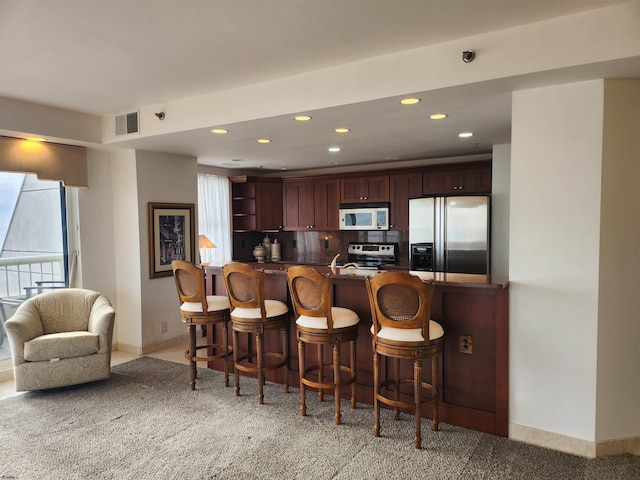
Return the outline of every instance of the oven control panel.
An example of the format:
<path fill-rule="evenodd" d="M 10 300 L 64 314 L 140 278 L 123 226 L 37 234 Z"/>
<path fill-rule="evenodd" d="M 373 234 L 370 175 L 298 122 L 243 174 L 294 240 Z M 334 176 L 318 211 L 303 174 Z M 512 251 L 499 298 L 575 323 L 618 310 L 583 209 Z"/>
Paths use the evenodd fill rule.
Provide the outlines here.
<path fill-rule="evenodd" d="M 397 259 L 398 249 L 398 243 L 349 243 L 347 252 L 348 262 L 356 262 L 361 265 L 370 266 L 381 266 L 387 264 L 395 264 Z"/>
<path fill-rule="evenodd" d="M 350 243 L 348 246 L 348 255 L 368 256 L 374 257 L 385 256 L 391 256 L 395 257 L 397 253 L 397 243 Z"/>

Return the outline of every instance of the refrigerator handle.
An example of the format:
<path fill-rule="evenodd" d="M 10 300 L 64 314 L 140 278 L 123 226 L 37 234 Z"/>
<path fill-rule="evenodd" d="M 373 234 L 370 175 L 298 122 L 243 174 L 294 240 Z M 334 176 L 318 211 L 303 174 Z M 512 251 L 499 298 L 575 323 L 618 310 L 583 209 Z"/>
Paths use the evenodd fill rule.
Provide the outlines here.
<path fill-rule="evenodd" d="M 446 254 L 446 247 L 445 243 L 446 235 L 445 224 L 446 220 L 445 209 L 445 199 L 442 197 L 436 197 L 435 201 L 434 228 L 434 271 L 445 272 L 447 263 Z"/>

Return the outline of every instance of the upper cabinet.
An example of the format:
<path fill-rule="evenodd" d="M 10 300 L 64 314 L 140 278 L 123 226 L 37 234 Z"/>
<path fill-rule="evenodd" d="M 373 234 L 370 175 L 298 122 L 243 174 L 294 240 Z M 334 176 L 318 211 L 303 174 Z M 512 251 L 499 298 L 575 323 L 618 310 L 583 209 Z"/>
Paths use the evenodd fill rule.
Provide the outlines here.
<path fill-rule="evenodd" d="M 422 191 L 422 195 L 458 194 L 491 193 L 491 166 L 490 162 L 481 162 L 468 165 L 444 166 L 441 168 L 435 168 L 425 171 L 422 175 L 423 186 Z"/>
<path fill-rule="evenodd" d="M 340 198 L 340 180 L 336 178 L 311 177 L 307 179 L 285 179 L 283 184 L 284 200 L 284 230 L 327 230 L 331 231 L 339 229 L 339 217 L 338 213 Z"/>
<path fill-rule="evenodd" d="M 422 175 L 413 173 L 404 173 L 400 174 L 393 174 L 389 176 L 390 194 L 390 229 L 400 231 L 409 229 L 409 213 L 408 209 L 409 203 L 409 199 L 422 196 Z"/>
<path fill-rule="evenodd" d="M 491 161 L 429 166 L 398 170 L 389 170 L 371 175 L 354 174 L 280 178 L 239 176 L 231 178 L 232 188 L 233 232 L 276 230 L 299 231 L 339 231 L 339 209 L 341 203 L 367 203 L 390 202 L 390 230 L 408 231 L 408 199 L 424 196 L 440 195 L 491 194 Z"/>
<path fill-rule="evenodd" d="M 358 203 L 381 202 L 389 202 L 389 175 L 379 175 L 377 176 L 353 177 L 342 178 L 340 182 L 341 186 L 340 203 Z"/>
<path fill-rule="evenodd" d="M 243 176 L 230 177 L 231 185 L 233 228 L 234 232 L 281 230 L 283 223 L 283 212 L 282 205 L 283 199 L 282 182 L 280 178 L 271 178 Z"/>

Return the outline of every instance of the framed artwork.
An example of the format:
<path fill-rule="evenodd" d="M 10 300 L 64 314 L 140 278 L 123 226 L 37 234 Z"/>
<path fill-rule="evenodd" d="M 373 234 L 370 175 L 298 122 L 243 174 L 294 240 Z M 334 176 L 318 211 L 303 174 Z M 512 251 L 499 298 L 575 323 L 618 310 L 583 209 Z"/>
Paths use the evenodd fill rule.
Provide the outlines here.
<path fill-rule="evenodd" d="M 194 261 L 195 243 L 194 204 L 153 203 L 149 201 L 149 234 L 150 278 L 164 277 L 173 275 L 171 264 L 173 260 L 179 260 Z"/>

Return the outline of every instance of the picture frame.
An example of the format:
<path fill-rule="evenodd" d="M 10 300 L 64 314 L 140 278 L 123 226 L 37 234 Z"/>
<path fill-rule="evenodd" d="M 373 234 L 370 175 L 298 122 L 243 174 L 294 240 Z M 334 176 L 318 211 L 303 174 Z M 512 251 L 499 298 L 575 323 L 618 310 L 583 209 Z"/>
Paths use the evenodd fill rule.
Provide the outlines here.
<path fill-rule="evenodd" d="M 148 202 L 149 230 L 149 256 L 150 278 L 155 278 L 169 276 L 173 274 L 171 263 L 174 260 L 184 260 L 194 262 L 195 243 L 194 204 L 166 203 Z"/>

